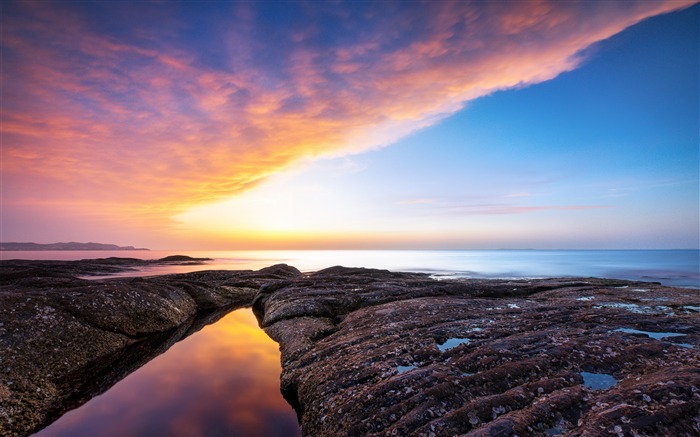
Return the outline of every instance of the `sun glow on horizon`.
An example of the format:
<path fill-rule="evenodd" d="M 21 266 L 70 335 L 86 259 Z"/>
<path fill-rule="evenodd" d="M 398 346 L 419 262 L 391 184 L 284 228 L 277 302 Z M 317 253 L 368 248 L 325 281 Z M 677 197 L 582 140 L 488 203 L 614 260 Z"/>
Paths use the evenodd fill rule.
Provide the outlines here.
<path fill-rule="evenodd" d="M 698 246 L 697 42 L 688 38 L 695 0 L 600 2 L 472 2 L 315 4 L 313 11 L 298 3 L 183 2 L 153 3 L 45 2 L 29 0 L 3 2 L 2 31 L 2 240 L 49 242 L 71 240 L 107 240 L 128 245 L 269 248 L 466 247 L 601 246 Z M 676 20 L 684 26 L 670 26 L 625 40 L 624 35 L 646 25 L 649 17 L 662 22 Z M 624 79 L 609 79 L 617 71 L 627 71 Z M 622 38 L 607 49 L 608 38 Z M 589 65 L 607 70 L 585 72 Z"/>

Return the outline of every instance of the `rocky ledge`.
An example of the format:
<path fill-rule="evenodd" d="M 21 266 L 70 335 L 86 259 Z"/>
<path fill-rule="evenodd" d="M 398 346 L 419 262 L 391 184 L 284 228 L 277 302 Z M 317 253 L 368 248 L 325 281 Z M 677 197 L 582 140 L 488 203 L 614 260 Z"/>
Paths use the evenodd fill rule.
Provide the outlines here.
<path fill-rule="evenodd" d="M 434 280 L 424 275 L 335 267 L 302 278 L 265 283 L 255 299 L 253 309 L 266 332 L 280 344 L 283 365 L 282 392 L 296 410 L 305 435 L 529 436 L 534 435 L 604 436 L 700 436 L 700 298 L 697 290 L 671 288 L 649 283 L 597 279 L 495 280 Z"/>
<path fill-rule="evenodd" d="M 70 277 L 97 277 L 137 271 L 150 267 L 168 265 L 202 265 L 213 259 L 207 258 L 196 258 L 180 255 L 173 255 L 158 259 L 146 260 L 135 258 L 112 257 L 71 261 L 43 260 L 24 260 L 20 259 L 2 260 L 0 264 L 1 279 L 22 279 L 36 276 L 44 278 L 53 277 L 61 278 Z"/>
<path fill-rule="evenodd" d="M 249 305 L 263 284 L 302 276 L 296 269 L 285 266 L 275 266 L 257 271 L 210 271 L 145 278 L 124 278 L 92 281 L 80 279 L 75 276 L 118 271 L 140 266 L 144 261 L 114 258 L 103 260 L 69 261 L 3 261 L 0 265 L 0 435 L 27 435 L 47 425 L 68 410 L 77 407 L 106 389 L 177 342 L 236 308 Z M 192 262 L 192 260 L 177 257 L 163 262 Z"/>
<path fill-rule="evenodd" d="M 91 262 L 3 262 L 0 266 L 0 435 L 27 435 L 103 391 L 174 343 L 235 308 L 252 304 L 261 326 L 280 346 L 283 367 L 281 391 L 296 410 L 305 435 L 433 435 L 510 436 L 541 435 L 700 436 L 700 297 L 697 290 L 671 288 L 652 283 L 582 278 L 531 280 L 436 280 L 426 275 L 337 267 L 306 275 L 283 264 L 256 271 L 211 271 L 146 278 L 125 278 L 87 281 L 76 276 L 132 267 L 133 262 L 115 259 Z M 190 262 L 179 258 L 164 262 Z"/>

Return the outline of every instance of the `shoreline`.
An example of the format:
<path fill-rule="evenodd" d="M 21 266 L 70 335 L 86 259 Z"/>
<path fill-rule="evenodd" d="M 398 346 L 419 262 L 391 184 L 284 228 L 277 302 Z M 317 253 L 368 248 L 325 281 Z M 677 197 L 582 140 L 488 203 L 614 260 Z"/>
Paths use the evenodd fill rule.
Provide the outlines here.
<path fill-rule="evenodd" d="M 158 260 L 178 252 L 157 251 L 145 252 L 39 252 L 14 253 L 21 258 L 73 261 L 80 260 L 90 262 L 94 256 L 120 258 L 128 257 L 152 262 L 125 272 L 107 273 L 101 276 L 82 276 L 87 279 L 122 277 L 152 276 L 179 273 L 187 273 L 199 270 L 256 270 L 275 264 L 293 265 L 303 272 L 311 273 L 333 265 L 358 266 L 396 271 L 427 273 L 439 277 L 475 279 L 542 279 L 552 277 L 591 277 L 658 282 L 668 286 L 700 289 L 700 250 L 628 250 L 602 251 L 596 250 L 582 251 L 578 250 L 556 251 L 532 250 L 452 250 L 430 251 L 394 250 L 364 250 L 332 251 L 326 250 L 280 251 L 263 250 L 253 251 L 185 251 L 180 254 L 196 258 L 211 258 L 205 263 L 179 263 L 157 264 Z"/>
<path fill-rule="evenodd" d="M 126 278 L 90 281 L 76 277 L 77 273 L 100 271 L 105 268 L 104 259 L 92 264 L 78 261 L 0 263 L 0 365 L 0 435 L 27 435 L 44 427 L 68 410 L 86 401 L 113 385 L 133 370 L 168 349 L 172 344 L 236 308 L 248 306 L 263 283 L 286 278 L 290 274 L 284 268 L 269 268 L 256 271 L 214 271 L 146 278 Z M 107 262 L 107 268 L 128 268 L 130 261 L 121 259 L 117 262 Z"/>
<path fill-rule="evenodd" d="M 91 373 L 87 369 L 110 369 L 110 357 L 131 356 L 120 352 L 149 340 L 156 346 L 130 362 L 137 367 L 184 336 L 173 332 L 191 333 L 193 317 L 251 305 L 263 330 L 281 345 L 282 392 L 296 411 L 305 435 L 419 433 L 487 435 L 500 429 L 514 433 L 535 435 L 581 428 L 599 436 L 601 429 L 679 434 L 698 431 L 689 411 L 700 412 L 700 297 L 684 288 L 665 287 L 654 283 L 588 278 L 550 278 L 542 280 L 433 279 L 424 274 L 356 268 L 334 267 L 307 274 L 284 264 L 258 270 L 208 271 L 152 277 L 87 281 L 75 277 L 76 272 L 100 270 L 100 263 L 55 262 L 0 263 L 0 355 L 10 360 L 0 382 L 0 434 L 24 435 L 45 425 L 75 398 L 82 402 L 96 393 L 86 381 L 97 378 L 103 391 L 130 372 L 129 359 L 118 361 L 116 377 Z M 584 374 L 608 375 L 616 384 L 603 391 L 587 387 Z M 595 406 L 600 403 L 628 406 L 614 415 Z M 674 333 L 656 340 L 647 333 Z M 538 405 L 549 405 L 546 415 Z M 637 390 L 647 395 L 640 402 Z M 119 262 L 118 268 L 128 267 L 128 262 Z"/>

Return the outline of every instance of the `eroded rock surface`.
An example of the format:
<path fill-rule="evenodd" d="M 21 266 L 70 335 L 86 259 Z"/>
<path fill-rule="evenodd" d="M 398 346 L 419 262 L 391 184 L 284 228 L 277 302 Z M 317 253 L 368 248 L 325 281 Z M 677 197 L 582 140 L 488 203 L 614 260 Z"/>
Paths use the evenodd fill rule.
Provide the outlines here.
<path fill-rule="evenodd" d="M 89 281 L 76 277 L 122 270 L 134 265 L 130 260 L 113 259 L 91 262 L 3 262 L 0 266 L 0 435 L 27 435 L 104 390 L 173 344 L 236 307 L 250 305 L 267 333 L 280 344 L 283 365 L 282 392 L 297 411 L 305 435 L 469 435 L 476 436 L 541 435 L 700 436 L 700 298 L 697 290 L 671 288 L 649 283 L 581 278 L 534 280 L 435 280 L 426 275 L 353 268 L 334 267 L 305 276 L 293 267 L 279 265 L 256 271 L 211 271 L 154 277 Z M 167 262 L 190 262 L 179 258 Z"/>
<path fill-rule="evenodd" d="M 0 266 L 0 435 L 25 435 L 46 425 L 66 411 L 83 403 L 106 389 L 175 343 L 235 308 L 249 305 L 263 283 L 300 278 L 302 273 L 292 267 L 281 265 L 255 271 L 210 271 L 145 278 L 124 278 L 94 281 L 79 279 L 75 275 L 104 271 L 105 260 L 95 260 L 94 266 L 88 261 L 65 262 L 57 261 L 4 261 Z M 123 259 L 111 259 L 106 264 L 110 267 L 128 268 L 135 264 Z"/>
<path fill-rule="evenodd" d="M 305 435 L 396 435 L 479 436 L 541 435 L 700 436 L 700 298 L 697 290 L 664 287 L 657 284 L 597 279 L 497 280 L 465 280 L 435 281 L 424 275 L 335 267 L 303 278 L 274 281 L 263 286 L 252 307 L 265 331 L 280 344 L 283 364 L 282 392 L 296 410 Z"/>

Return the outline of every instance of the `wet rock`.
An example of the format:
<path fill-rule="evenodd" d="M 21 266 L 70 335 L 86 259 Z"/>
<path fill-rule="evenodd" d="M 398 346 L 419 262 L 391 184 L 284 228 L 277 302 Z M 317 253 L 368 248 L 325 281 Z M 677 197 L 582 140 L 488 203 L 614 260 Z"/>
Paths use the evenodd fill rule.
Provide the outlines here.
<path fill-rule="evenodd" d="M 158 262 L 164 263 L 177 262 L 183 262 L 192 263 L 208 261 L 212 261 L 212 258 L 195 258 L 187 256 L 181 255 L 170 255 L 172 256 L 167 256 L 159 259 Z"/>
<path fill-rule="evenodd" d="M 146 278 L 124 278 L 90 281 L 74 276 L 104 270 L 105 265 L 122 269 L 141 264 L 141 260 L 107 259 L 90 261 L 3 261 L 0 265 L 0 435 L 25 435 L 46 425 L 69 409 L 77 406 L 105 390 L 132 371 L 180 340 L 234 308 L 250 305 L 256 293 L 264 283 L 302 275 L 295 268 L 282 265 L 270 267 L 264 271 L 210 271 Z"/>
<path fill-rule="evenodd" d="M 281 345 L 283 370 L 281 378 L 283 394 L 296 409 L 305 435 L 471 435 L 475 436 L 542 435 L 700 435 L 700 316 L 686 309 L 700 305 L 698 291 L 665 287 L 657 284 L 588 278 L 532 280 L 433 280 L 425 275 L 335 267 L 298 279 L 274 282 L 260 291 L 254 301 L 254 310 L 265 331 Z M 617 382 L 604 390 L 589 388 L 581 373 L 610 375 Z M 682 334 L 657 338 L 619 329 Z"/>
<path fill-rule="evenodd" d="M 154 260 L 146 260 L 134 258 L 108 257 L 110 258 L 87 259 L 74 261 L 40 260 L 2 260 L 2 280 L 9 280 L 12 276 L 29 280 L 36 277 L 48 277 L 61 278 L 82 276 L 86 277 L 107 275 L 136 270 L 145 267 L 161 265 L 192 265 L 204 264 L 212 259 L 206 258 L 196 258 L 180 255 L 174 255 Z"/>
<path fill-rule="evenodd" d="M 335 266 L 309 275 L 282 264 L 255 271 L 209 271 L 153 277 L 89 281 L 76 277 L 136 267 L 141 260 L 109 259 L 77 262 L 3 262 L 0 266 L 0 435 L 26 435 L 101 392 L 169 346 L 236 307 L 251 305 L 263 329 L 280 344 L 282 359 L 281 392 L 296 410 L 305 435 L 500 435 L 640 435 L 698 435 L 700 431 L 700 315 L 700 298 L 695 290 L 662 287 L 658 284 L 587 278 L 560 278 L 537 280 L 434 280 L 429 275 Z M 583 375 L 604 375 L 609 385 L 587 385 Z"/>

